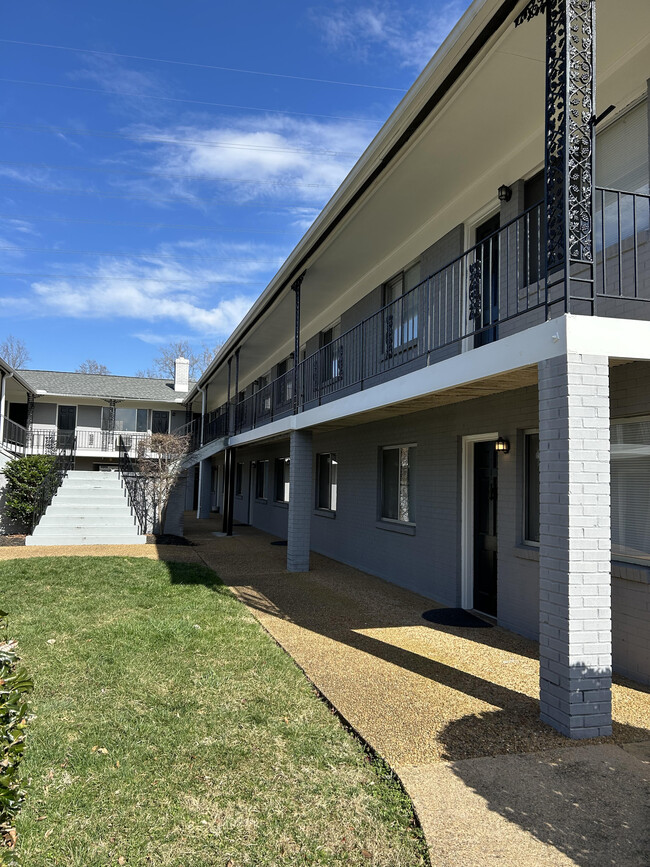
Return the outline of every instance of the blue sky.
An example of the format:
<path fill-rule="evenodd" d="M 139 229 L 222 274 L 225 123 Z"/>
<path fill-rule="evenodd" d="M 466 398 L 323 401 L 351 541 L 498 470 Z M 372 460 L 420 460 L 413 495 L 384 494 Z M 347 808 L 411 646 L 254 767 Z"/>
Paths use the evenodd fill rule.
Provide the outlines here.
<path fill-rule="evenodd" d="M 185 338 L 197 349 L 225 339 L 321 209 L 469 3 L 465 0 L 419 2 L 233 3 L 114 0 L 109 4 L 29 1 L 5 6 L 1 38 L 0 163 L 0 342 L 10 333 L 24 340 L 31 354 L 30 367 L 73 370 L 88 357 L 107 365 L 112 373 L 129 375 L 149 365 L 159 345 Z M 86 52 L 45 46 L 91 49 Z"/>

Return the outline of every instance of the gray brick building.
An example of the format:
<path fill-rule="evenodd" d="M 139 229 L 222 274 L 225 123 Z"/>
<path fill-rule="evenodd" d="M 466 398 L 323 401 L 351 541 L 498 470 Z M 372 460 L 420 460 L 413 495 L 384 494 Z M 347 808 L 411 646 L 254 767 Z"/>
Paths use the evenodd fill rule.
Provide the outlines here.
<path fill-rule="evenodd" d="M 310 549 L 341 560 L 449 606 L 468 608 L 540 643 L 540 712 L 543 720 L 575 738 L 610 733 L 612 670 L 650 684 L 650 311 L 648 73 L 650 62 L 650 6 L 642 0 L 630 0 L 623 16 L 615 0 L 475 0 L 349 175 L 216 357 L 185 403 L 202 418 L 189 425 L 197 447 L 189 463 L 199 465 L 199 515 L 220 524 L 206 491 L 216 489 L 216 506 L 227 514 L 226 526 L 249 523 L 287 540 L 287 569 L 307 570 Z"/>

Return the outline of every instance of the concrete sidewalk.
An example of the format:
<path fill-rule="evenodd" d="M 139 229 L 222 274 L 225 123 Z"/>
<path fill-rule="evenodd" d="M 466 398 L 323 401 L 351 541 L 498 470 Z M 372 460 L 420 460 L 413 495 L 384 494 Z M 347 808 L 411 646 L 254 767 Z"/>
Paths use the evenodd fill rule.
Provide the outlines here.
<path fill-rule="evenodd" d="M 313 682 L 368 743 L 396 770 L 412 799 L 428 841 L 433 867 L 468 867 L 496 863 L 511 865 L 565 865 L 647 867 L 650 863 L 650 691 L 618 678 L 613 690 L 615 724 L 612 738 L 578 742 L 568 740 L 538 720 L 538 668 L 536 644 L 499 628 L 474 629 L 433 626 L 422 619 L 422 612 L 436 606 L 432 601 L 324 557 L 312 554 L 312 572 L 292 575 L 285 570 L 286 549 L 272 537 L 251 528 L 236 528 L 233 538 L 216 538 L 214 521 L 198 521 L 186 515 L 186 536 L 199 545 L 192 550 L 241 598 L 271 635 L 288 651 Z"/>

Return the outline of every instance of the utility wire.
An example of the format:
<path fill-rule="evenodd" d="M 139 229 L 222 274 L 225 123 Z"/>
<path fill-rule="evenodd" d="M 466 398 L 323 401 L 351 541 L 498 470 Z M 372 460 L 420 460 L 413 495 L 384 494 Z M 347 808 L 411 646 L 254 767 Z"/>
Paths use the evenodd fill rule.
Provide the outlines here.
<path fill-rule="evenodd" d="M 140 94 L 83 87 L 58 83 L 0 78 L 0 82 L 4 83 L 64 89 L 104 95 L 136 99 L 150 99 L 229 109 L 252 111 L 275 114 L 359 122 L 375 125 L 379 125 L 381 121 L 372 118 L 364 117 L 341 116 L 302 112 L 291 110 L 258 107 L 252 106 L 205 101 L 148 94 Z"/>
<path fill-rule="evenodd" d="M 0 213 L 0 219 L 34 221 L 79 223 L 88 224 L 153 228 L 189 229 L 194 230 L 236 233 L 288 234 L 294 234 L 294 232 L 253 228 L 225 228 L 217 226 L 170 224 L 146 222 L 137 222 L 111 221 L 96 220 L 62 217 L 46 217 L 38 215 L 17 215 Z"/>
<path fill-rule="evenodd" d="M 206 69 L 239 73 L 244 74 L 272 77 L 342 86 L 383 90 L 404 93 L 406 89 L 361 83 L 339 81 L 271 72 L 236 68 L 191 62 L 134 55 L 67 46 L 47 44 L 18 40 L 0 39 L 0 43 L 52 49 L 103 56 L 118 57 L 124 59 L 138 60 Z"/>
<path fill-rule="evenodd" d="M 197 277 L 193 280 L 183 279 L 185 280 L 157 278 L 144 275 L 136 275 L 127 277 L 100 275 L 96 278 L 91 275 L 65 274 L 49 274 L 26 272 L 0 272 L 0 276 L 5 277 L 49 279 L 75 279 L 91 281 L 104 278 L 111 280 L 116 280 L 120 281 L 182 285 L 189 288 L 195 287 L 199 284 L 255 285 L 265 285 L 265 281 L 248 281 L 220 279 L 214 279 L 206 277 Z"/>
<path fill-rule="evenodd" d="M 0 184 L 0 190 L 5 190 L 11 192 L 34 192 L 46 194 L 76 195 L 81 196 L 86 195 L 120 200 L 155 201 L 151 195 L 126 195 L 86 189 L 77 190 L 66 188 L 47 187 L 31 184 L 28 188 L 17 186 L 9 186 Z M 261 210 L 304 209 L 316 210 L 304 203 L 281 203 L 273 204 L 265 203 L 257 204 L 250 202 L 237 202 L 233 200 L 216 200 L 212 202 L 202 199 L 198 203 L 208 206 L 221 205 L 236 207 L 248 207 Z M 161 198 L 186 200 L 185 196 L 162 193 Z"/>
<path fill-rule="evenodd" d="M 287 148 L 250 144 L 240 144 L 236 142 L 227 142 L 169 138 L 154 137 L 100 130 L 83 130 L 50 126 L 40 126 L 7 122 L 0 122 L 0 129 L 19 130 L 55 134 L 123 139 L 142 143 L 153 144 L 196 145 L 205 147 L 247 150 L 327 156 L 346 157 L 356 158 L 360 155 L 356 152 L 341 152 L 326 150 L 314 150 Z"/>
<path fill-rule="evenodd" d="M 101 167 L 69 166 L 52 164 L 5 160 L 0 160 L 0 165 L 6 165 L 19 166 L 25 168 L 50 169 L 68 171 L 96 172 L 141 177 L 149 177 L 206 182 L 218 182 L 264 184 L 279 186 L 289 186 L 303 188 L 323 188 L 334 189 L 337 184 L 310 183 L 251 178 L 235 178 L 224 176 L 201 176 L 170 174 L 165 173 L 116 169 Z"/>
<path fill-rule="evenodd" d="M 25 253 L 38 253 L 50 255 L 86 255 L 123 257 L 136 259 L 155 260 L 164 259 L 190 261 L 205 261 L 234 262 L 250 266 L 264 266 L 279 267 L 285 259 L 280 255 L 274 260 L 241 259 L 229 257 L 189 256 L 158 253 L 135 253 L 124 251 L 86 250 L 68 250 L 45 248 L 36 248 L 9 246 L 0 246 L 0 252 Z"/>

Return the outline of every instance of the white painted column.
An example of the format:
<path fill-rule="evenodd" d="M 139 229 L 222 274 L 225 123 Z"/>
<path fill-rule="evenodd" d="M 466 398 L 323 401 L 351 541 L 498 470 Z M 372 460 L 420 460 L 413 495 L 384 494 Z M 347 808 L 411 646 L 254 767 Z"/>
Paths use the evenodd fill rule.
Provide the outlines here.
<path fill-rule="evenodd" d="M 5 408 L 6 390 L 6 376 L 4 372 L 0 372 L 0 445 L 2 444 L 4 431 Z"/>
<path fill-rule="evenodd" d="M 310 561 L 310 535 L 313 504 L 312 475 L 312 431 L 293 431 L 290 436 L 290 482 L 288 516 L 287 563 L 287 571 L 292 572 L 302 572 L 309 571 Z"/>
<path fill-rule="evenodd" d="M 210 517 L 212 492 L 211 488 L 212 472 L 211 459 L 209 458 L 200 461 L 199 466 L 199 481 L 197 519 L 207 519 Z"/>
<path fill-rule="evenodd" d="M 609 366 L 607 357 L 571 354 L 539 363 L 540 493 L 540 705 L 541 719 L 572 739 L 611 735 L 611 578 Z"/>

